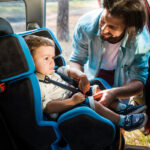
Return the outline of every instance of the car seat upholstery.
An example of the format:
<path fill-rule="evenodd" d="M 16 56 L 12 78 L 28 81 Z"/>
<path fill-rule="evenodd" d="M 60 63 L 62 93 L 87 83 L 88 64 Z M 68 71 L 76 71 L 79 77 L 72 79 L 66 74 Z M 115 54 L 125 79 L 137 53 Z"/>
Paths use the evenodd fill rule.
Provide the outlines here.
<path fill-rule="evenodd" d="M 114 140 L 115 136 L 115 128 L 114 124 L 110 121 L 100 116 L 92 110 L 89 108 L 84 106 L 84 104 L 82 105 L 77 107 L 61 115 L 57 122 L 60 130 L 64 138 L 69 145 L 71 149 L 72 150 L 78 149 L 79 150 L 86 150 L 90 147 L 94 150 L 103 148 L 108 147 L 111 145 Z M 52 31 L 46 28 L 40 28 L 42 29 L 37 29 L 29 31 L 22 33 L 19 34 L 24 37 L 27 35 L 32 34 L 47 37 L 51 39 L 55 42 L 56 52 L 57 57 L 56 58 L 60 60 L 55 60 L 56 66 L 58 67 L 66 64 L 61 54 L 62 50 L 60 46 L 52 32 Z M 106 88 L 110 88 L 110 86 L 102 79 L 93 79 L 95 80 L 91 80 L 91 85 L 94 84 L 99 84 L 102 89 Z M 104 135 L 103 128 L 107 129 L 105 128 L 108 127 L 108 132 L 105 132 L 105 139 L 103 136 L 103 140 L 99 140 L 102 142 L 95 142 L 98 140 Z M 84 132 L 86 134 L 81 134 Z M 59 62 L 57 65 L 57 61 Z"/>
<path fill-rule="evenodd" d="M 6 90 L 0 94 L 0 124 L 1 138 L 4 141 L 1 141 L 1 145 L 15 150 L 27 150 L 25 149 L 39 150 L 90 150 L 111 149 L 115 138 L 116 131 L 114 124 L 110 121 L 102 117 L 92 110 L 86 106 L 81 105 L 61 115 L 57 121 L 44 120 L 43 115 L 41 101 L 41 96 L 39 84 L 36 75 L 34 74 L 35 68 L 33 61 L 27 46 L 23 37 L 29 34 L 33 34 L 50 38 L 55 41 L 56 47 L 56 53 L 57 57 L 55 61 L 56 65 L 56 68 L 66 64 L 62 56 L 60 56 L 61 52 L 61 48 L 53 34 L 48 28 L 42 28 L 18 34 L 11 32 L 2 32 L 0 39 L 0 49 L 1 53 L 0 58 L 1 63 L 0 70 L 0 82 L 5 83 L 6 87 Z M 0 34 L 3 27 L 1 25 Z M 3 137 L 1 136 L 6 135 Z"/>
<path fill-rule="evenodd" d="M 1 52 L 0 59 L 0 82 L 5 83 L 6 85 L 6 90 L 2 93 L 0 93 L 0 130 L 1 136 L 0 134 L 2 140 L 0 145 L 2 149 L 14 149 L 23 150 L 30 149 L 35 150 L 39 150 L 58 149 L 53 145 L 60 139 L 60 135 L 58 129 L 58 124 L 53 121 L 43 121 L 43 115 L 41 107 L 41 99 L 40 90 L 37 78 L 34 72 L 35 69 L 33 61 L 27 46 L 23 38 L 20 36 L 14 33 L 10 30 L 7 30 L 6 26 L 9 28 L 10 26 L 6 21 L 1 18 L 0 20 L 3 24 L 0 29 L 0 54 Z M 4 25 L 5 29 L 2 29 Z M 8 32 L 5 32 L 6 29 Z"/>

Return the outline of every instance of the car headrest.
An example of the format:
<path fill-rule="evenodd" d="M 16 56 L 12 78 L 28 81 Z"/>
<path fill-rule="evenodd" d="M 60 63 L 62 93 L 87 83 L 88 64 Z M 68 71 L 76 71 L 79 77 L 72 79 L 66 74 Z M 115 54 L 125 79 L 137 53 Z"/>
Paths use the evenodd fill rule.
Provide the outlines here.
<path fill-rule="evenodd" d="M 0 17 L 0 36 L 4 35 L 13 34 L 14 33 L 12 28 L 8 21 L 3 18 Z"/>
<path fill-rule="evenodd" d="M 0 74 L 0 82 L 4 82 L 9 81 L 20 78 L 29 74 L 34 73 L 35 69 L 34 63 L 31 55 L 26 44 L 26 43 L 22 37 L 14 33 L 6 36 L 0 36 Z"/>
<path fill-rule="evenodd" d="M 32 30 L 20 33 L 18 34 L 22 36 L 22 37 L 26 37 L 25 36 L 33 34 L 34 35 L 46 37 L 52 39 L 54 41 L 56 50 L 55 51 L 55 55 L 57 56 L 61 54 L 62 52 L 61 46 L 59 44 L 53 33 L 50 29 L 46 28 L 41 28 L 33 30 Z"/>

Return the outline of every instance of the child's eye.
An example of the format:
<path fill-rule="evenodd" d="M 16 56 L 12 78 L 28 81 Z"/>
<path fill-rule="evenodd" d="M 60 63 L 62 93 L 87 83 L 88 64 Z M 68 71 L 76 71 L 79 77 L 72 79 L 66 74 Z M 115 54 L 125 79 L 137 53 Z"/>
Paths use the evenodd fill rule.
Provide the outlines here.
<path fill-rule="evenodd" d="M 45 57 L 45 60 L 48 60 L 48 57 Z"/>

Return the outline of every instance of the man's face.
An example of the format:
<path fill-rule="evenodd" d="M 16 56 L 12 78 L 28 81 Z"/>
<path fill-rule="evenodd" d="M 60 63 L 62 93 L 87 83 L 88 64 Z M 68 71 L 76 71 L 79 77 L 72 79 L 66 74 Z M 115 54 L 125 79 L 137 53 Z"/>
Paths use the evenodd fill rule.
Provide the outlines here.
<path fill-rule="evenodd" d="M 122 18 L 115 17 L 113 16 L 105 9 L 103 12 L 102 16 L 99 21 L 99 25 L 101 29 L 100 36 L 102 39 L 107 41 L 113 44 L 118 42 L 123 38 L 125 30 L 125 26 L 124 21 Z"/>

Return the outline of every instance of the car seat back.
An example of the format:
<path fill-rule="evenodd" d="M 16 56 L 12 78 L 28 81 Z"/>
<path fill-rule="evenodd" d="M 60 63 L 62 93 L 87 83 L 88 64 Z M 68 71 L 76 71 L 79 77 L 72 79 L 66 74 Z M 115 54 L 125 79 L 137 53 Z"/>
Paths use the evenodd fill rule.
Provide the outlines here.
<path fill-rule="evenodd" d="M 43 28 L 22 33 L 18 34 L 10 33 L 12 34 L 3 34 L 0 37 L 0 49 L 1 53 L 0 58 L 2 66 L 0 68 L 0 82 L 5 83 L 6 87 L 5 91 L 1 92 L 0 97 L 0 125 L 2 133 L 1 136 L 7 133 L 8 136 L 5 137 L 1 143 L 7 143 L 2 145 L 4 146 L 8 144 L 10 148 L 16 150 L 16 149 L 21 150 L 29 149 L 36 150 L 68 150 L 72 149 L 85 150 L 89 147 L 94 150 L 98 149 L 107 148 L 111 149 L 116 134 L 114 133 L 116 132 L 114 124 L 109 120 L 100 116 L 95 112 L 89 108 L 84 106 L 80 106 L 73 109 L 61 115 L 57 122 L 53 121 L 47 121 L 43 120 L 43 115 L 42 111 L 40 90 L 39 86 L 38 81 L 34 73 L 35 67 L 31 56 L 23 37 L 29 34 L 33 34 L 45 36 L 49 37 L 53 39 L 56 45 L 56 53 L 57 57 L 55 60 L 56 68 L 62 65 L 65 65 L 65 62 L 60 55 L 61 53 L 61 49 L 57 41 L 49 29 Z M 60 146 L 61 138 L 65 139 L 65 146 Z M 105 128 L 107 131 L 103 132 Z M 105 133 L 104 137 L 101 136 Z"/>
<path fill-rule="evenodd" d="M 0 127 L 1 134 L 0 136 L 2 140 L 0 146 L 3 150 L 7 148 L 22 150 L 30 149 L 35 150 L 43 150 L 56 149 L 55 144 L 60 138 L 58 127 L 57 123 L 53 121 L 43 121 L 43 115 L 41 101 L 41 96 L 39 84 L 36 75 L 34 74 L 35 68 L 33 61 L 27 46 L 24 40 L 21 36 L 14 33 L 11 27 L 8 22 L 1 18 L 0 17 L 0 22 L 4 25 L 0 27 L 0 54 L 1 52 L 0 59 L 0 83 L 5 83 L 6 90 L 0 93 Z"/>

